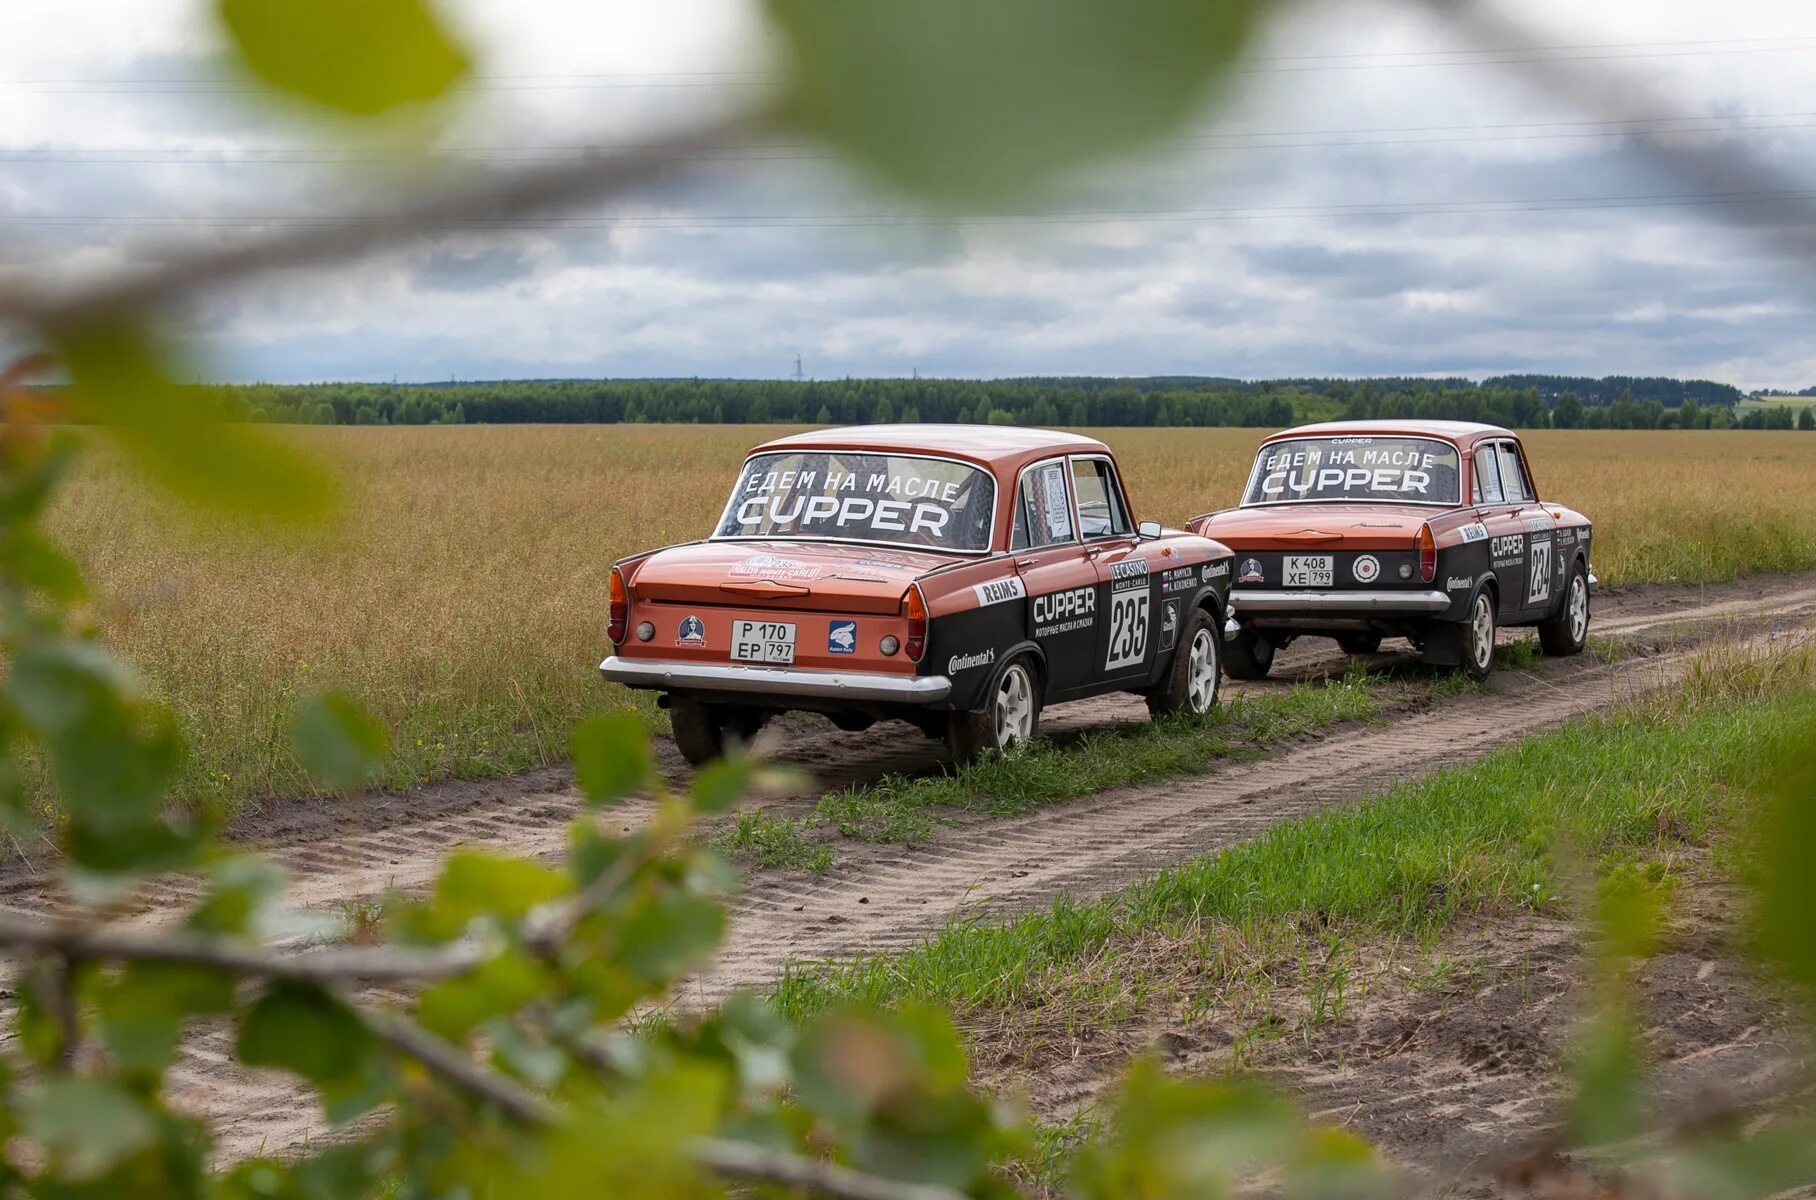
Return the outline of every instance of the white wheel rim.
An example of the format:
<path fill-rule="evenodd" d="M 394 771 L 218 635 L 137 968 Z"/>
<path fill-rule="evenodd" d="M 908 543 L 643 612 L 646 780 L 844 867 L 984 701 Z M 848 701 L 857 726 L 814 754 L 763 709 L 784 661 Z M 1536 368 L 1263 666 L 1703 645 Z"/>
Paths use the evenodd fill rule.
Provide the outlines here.
<path fill-rule="evenodd" d="M 1588 621 L 1588 602 L 1586 584 L 1581 574 L 1573 574 L 1568 600 L 1570 633 L 1573 642 L 1580 642 L 1585 638 Z"/>
<path fill-rule="evenodd" d="M 1021 666 L 1012 666 L 1005 673 L 999 686 L 995 707 L 997 747 L 1006 750 L 1027 740 L 1031 734 L 1034 708 L 1031 686 L 1027 672 Z"/>
<path fill-rule="evenodd" d="M 1475 643 L 1474 649 L 1477 666 L 1485 668 L 1491 661 L 1494 647 L 1494 619 L 1492 605 L 1487 594 L 1482 592 L 1477 599 L 1472 627 Z"/>
<path fill-rule="evenodd" d="M 1201 628 L 1195 636 L 1189 649 L 1188 670 L 1188 702 L 1192 712 L 1202 714 L 1208 711 L 1213 703 L 1217 687 L 1219 668 L 1216 640 L 1211 630 Z"/>

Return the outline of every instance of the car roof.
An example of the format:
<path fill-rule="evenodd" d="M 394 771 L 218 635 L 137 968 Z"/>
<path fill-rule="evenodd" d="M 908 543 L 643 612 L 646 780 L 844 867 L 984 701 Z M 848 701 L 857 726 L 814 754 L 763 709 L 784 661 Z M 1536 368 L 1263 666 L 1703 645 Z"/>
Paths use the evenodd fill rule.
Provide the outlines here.
<path fill-rule="evenodd" d="M 1065 432 L 1008 426 L 950 424 L 881 424 L 831 428 L 786 436 L 754 447 L 752 454 L 784 449 L 869 449 L 942 455 L 964 459 L 1002 471 L 1016 468 L 1025 462 L 1059 452 L 1110 454 L 1107 445 L 1097 440 Z"/>
<path fill-rule="evenodd" d="M 1509 429 L 1482 423 L 1444 420 L 1388 420 L 1325 421 L 1285 430 L 1265 440 L 1272 441 L 1280 438 L 1358 433 L 1382 434 L 1386 433 L 1431 437 L 1457 442 L 1466 442 L 1489 436 L 1514 436 Z"/>

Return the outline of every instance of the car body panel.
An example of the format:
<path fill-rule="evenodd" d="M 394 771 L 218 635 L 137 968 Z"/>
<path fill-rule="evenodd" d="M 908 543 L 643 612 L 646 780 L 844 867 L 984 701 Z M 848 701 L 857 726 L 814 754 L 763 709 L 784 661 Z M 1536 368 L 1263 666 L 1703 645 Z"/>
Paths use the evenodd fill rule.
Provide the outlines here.
<path fill-rule="evenodd" d="M 600 668 L 608 680 L 771 711 L 800 708 L 901 717 L 909 707 L 978 712 L 999 669 L 1018 654 L 1033 655 L 1046 681 L 1043 702 L 1156 686 L 1170 666 L 1185 621 L 1195 607 L 1207 607 L 1222 623 L 1232 574 L 1227 547 L 1180 529 L 1140 537 L 1112 454 L 1103 443 L 1075 435 L 999 427 L 871 426 L 796 435 L 753 448 L 745 463 L 780 450 L 874 452 L 892 457 L 956 459 L 989 471 L 995 482 L 996 519 L 990 546 L 982 553 L 801 537 L 713 537 L 627 558 L 617 564 L 627 592 L 626 636 Z M 918 588 L 927 612 L 926 647 L 919 661 L 883 650 L 886 637 L 906 645 L 910 588 Z M 1016 544 L 1025 534 L 1024 486 L 1040 492 L 1058 523 L 1039 536 L 1065 539 L 1046 545 Z M 739 657 L 786 653 L 789 661 Z M 646 621 L 653 628 L 646 642 L 636 632 Z M 759 632 L 740 642 L 741 629 Z"/>

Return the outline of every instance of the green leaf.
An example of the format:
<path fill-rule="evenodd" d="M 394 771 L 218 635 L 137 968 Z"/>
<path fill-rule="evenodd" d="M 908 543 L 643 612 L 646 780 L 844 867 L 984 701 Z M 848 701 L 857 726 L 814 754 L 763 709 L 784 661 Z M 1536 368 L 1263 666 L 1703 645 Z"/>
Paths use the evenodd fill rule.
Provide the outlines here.
<path fill-rule="evenodd" d="M 647 732 L 637 714 L 626 711 L 595 716 L 577 724 L 570 737 L 570 751 L 578 785 L 590 805 L 610 804 L 648 786 L 652 772 Z"/>
<path fill-rule="evenodd" d="M 121 443 L 151 475 L 180 496 L 196 504 L 237 513 L 256 512 L 288 520 L 303 520 L 322 514 L 333 500 L 328 478 L 291 445 L 246 422 L 222 420 L 200 389 L 181 387 L 173 357 L 142 329 L 116 321 L 64 327 L 55 331 L 55 339 L 70 376 L 69 401 L 76 419 L 96 424 Z"/>
<path fill-rule="evenodd" d="M 354 1080 L 378 1046 L 356 1013 L 317 985 L 292 981 L 274 981 L 241 1020 L 237 1046 L 238 1056 L 247 1066 L 281 1068 L 295 1073 L 324 1088 Z"/>
<path fill-rule="evenodd" d="M 1761 948 L 1801 993 L 1810 1014 L 1816 1014 L 1816 919 L 1816 872 L 1810 869 L 1806 858 L 1816 841 L 1816 758 L 1804 746 L 1780 746 L 1767 760 L 1777 762 L 1757 843 L 1762 869 L 1758 915 Z"/>
<path fill-rule="evenodd" d="M 634 912 L 619 929 L 618 958 L 626 970 L 651 984 L 665 984 L 708 958 L 718 946 L 724 932 L 726 918 L 723 906 L 702 897 L 679 892 L 661 895 Z"/>
<path fill-rule="evenodd" d="M 304 700 L 291 732 L 291 744 L 298 760 L 312 776 L 328 788 L 348 791 L 364 786 L 377 777 L 390 753 L 390 735 L 388 729 L 351 699 L 339 693 L 321 693 Z"/>
<path fill-rule="evenodd" d="M 1567 1108 L 1567 1122 L 1574 1144 L 1593 1147 L 1621 1141 L 1641 1133 L 1645 1120 L 1645 1103 L 1642 1085 L 1643 1060 L 1640 1038 L 1630 1018 L 1618 1008 L 1609 1008 L 1595 1018 L 1584 1032 L 1570 1068 L 1576 1090 Z"/>
<path fill-rule="evenodd" d="M 571 885 L 560 871 L 529 860 L 469 850 L 455 853 L 447 859 L 436 889 L 436 902 L 463 925 L 474 916 L 493 915 L 518 920 L 534 908 L 568 894 Z"/>
<path fill-rule="evenodd" d="M 424 0 L 220 0 L 220 17 L 250 71 L 272 87 L 344 114 L 366 117 L 439 98 L 467 74 L 472 63 L 467 52 Z"/>
<path fill-rule="evenodd" d="M 43 593 L 61 605 L 70 606 L 85 598 L 86 586 L 80 567 L 32 528 L 13 528 L 4 540 L 0 540 L 0 571 L 30 588 Z"/>
<path fill-rule="evenodd" d="M 48 1150 L 56 1174 L 67 1180 L 87 1180 L 99 1176 L 121 1160 L 149 1145 L 157 1133 L 154 1121 L 141 1102 L 115 1084 L 101 1079 L 59 1074 L 28 1092 L 20 1107 L 22 1130 Z"/>
<path fill-rule="evenodd" d="M 162 1072 L 174 1055 L 185 1022 L 190 1018 L 227 1011 L 232 1003 L 232 979 L 209 969 L 176 964 L 147 962 L 127 965 L 115 980 L 101 991 L 98 1004 L 101 1035 L 116 1062 L 127 1071 Z"/>
<path fill-rule="evenodd" d="M 496 1016 L 512 1013 L 542 994 L 548 985 L 547 973 L 532 960 L 517 951 L 496 956 L 468 974 L 436 984 L 423 992 L 418 1001 L 417 1018 L 426 1029 L 451 1042 L 460 1042 L 476 1027 Z"/>
<path fill-rule="evenodd" d="M 749 759 L 740 756 L 713 761 L 695 772 L 690 790 L 697 810 L 705 813 L 720 812 L 732 808 L 746 792 L 753 769 Z"/>
<path fill-rule="evenodd" d="M 897 184 L 946 201 L 989 199 L 1033 190 L 1069 166 L 1155 138 L 1190 115 L 1247 44 L 1270 4 L 1262 0 L 993 0 L 769 0 L 768 6 L 793 54 L 788 110 L 797 123 L 829 139 Z"/>
<path fill-rule="evenodd" d="M 255 932 L 259 917 L 284 891 L 285 875 L 266 860 L 250 854 L 221 857 L 209 865 L 212 886 L 208 896 L 190 915 L 185 924 L 192 930 L 218 934 L 238 935 Z"/>

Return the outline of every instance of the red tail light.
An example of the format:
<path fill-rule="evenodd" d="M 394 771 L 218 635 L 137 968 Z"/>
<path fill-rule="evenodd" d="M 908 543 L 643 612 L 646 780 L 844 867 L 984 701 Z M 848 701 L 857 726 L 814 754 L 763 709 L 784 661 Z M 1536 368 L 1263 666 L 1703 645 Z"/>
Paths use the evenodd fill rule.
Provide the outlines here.
<path fill-rule="evenodd" d="M 927 614 L 924 599 L 918 585 L 912 585 L 904 601 L 904 611 L 907 621 L 905 644 L 905 653 L 910 660 L 918 663 L 926 650 Z"/>
<path fill-rule="evenodd" d="M 1428 583 L 1435 581 L 1437 561 L 1435 541 L 1429 524 L 1423 524 L 1418 534 L 1419 566 L 1420 578 Z"/>
<path fill-rule="evenodd" d="M 614 566 L 610 576 L 608 637 L 615 644 L 622 644 L 626 639 L 628 618 L 628 593 L 621 571 Z"/>

